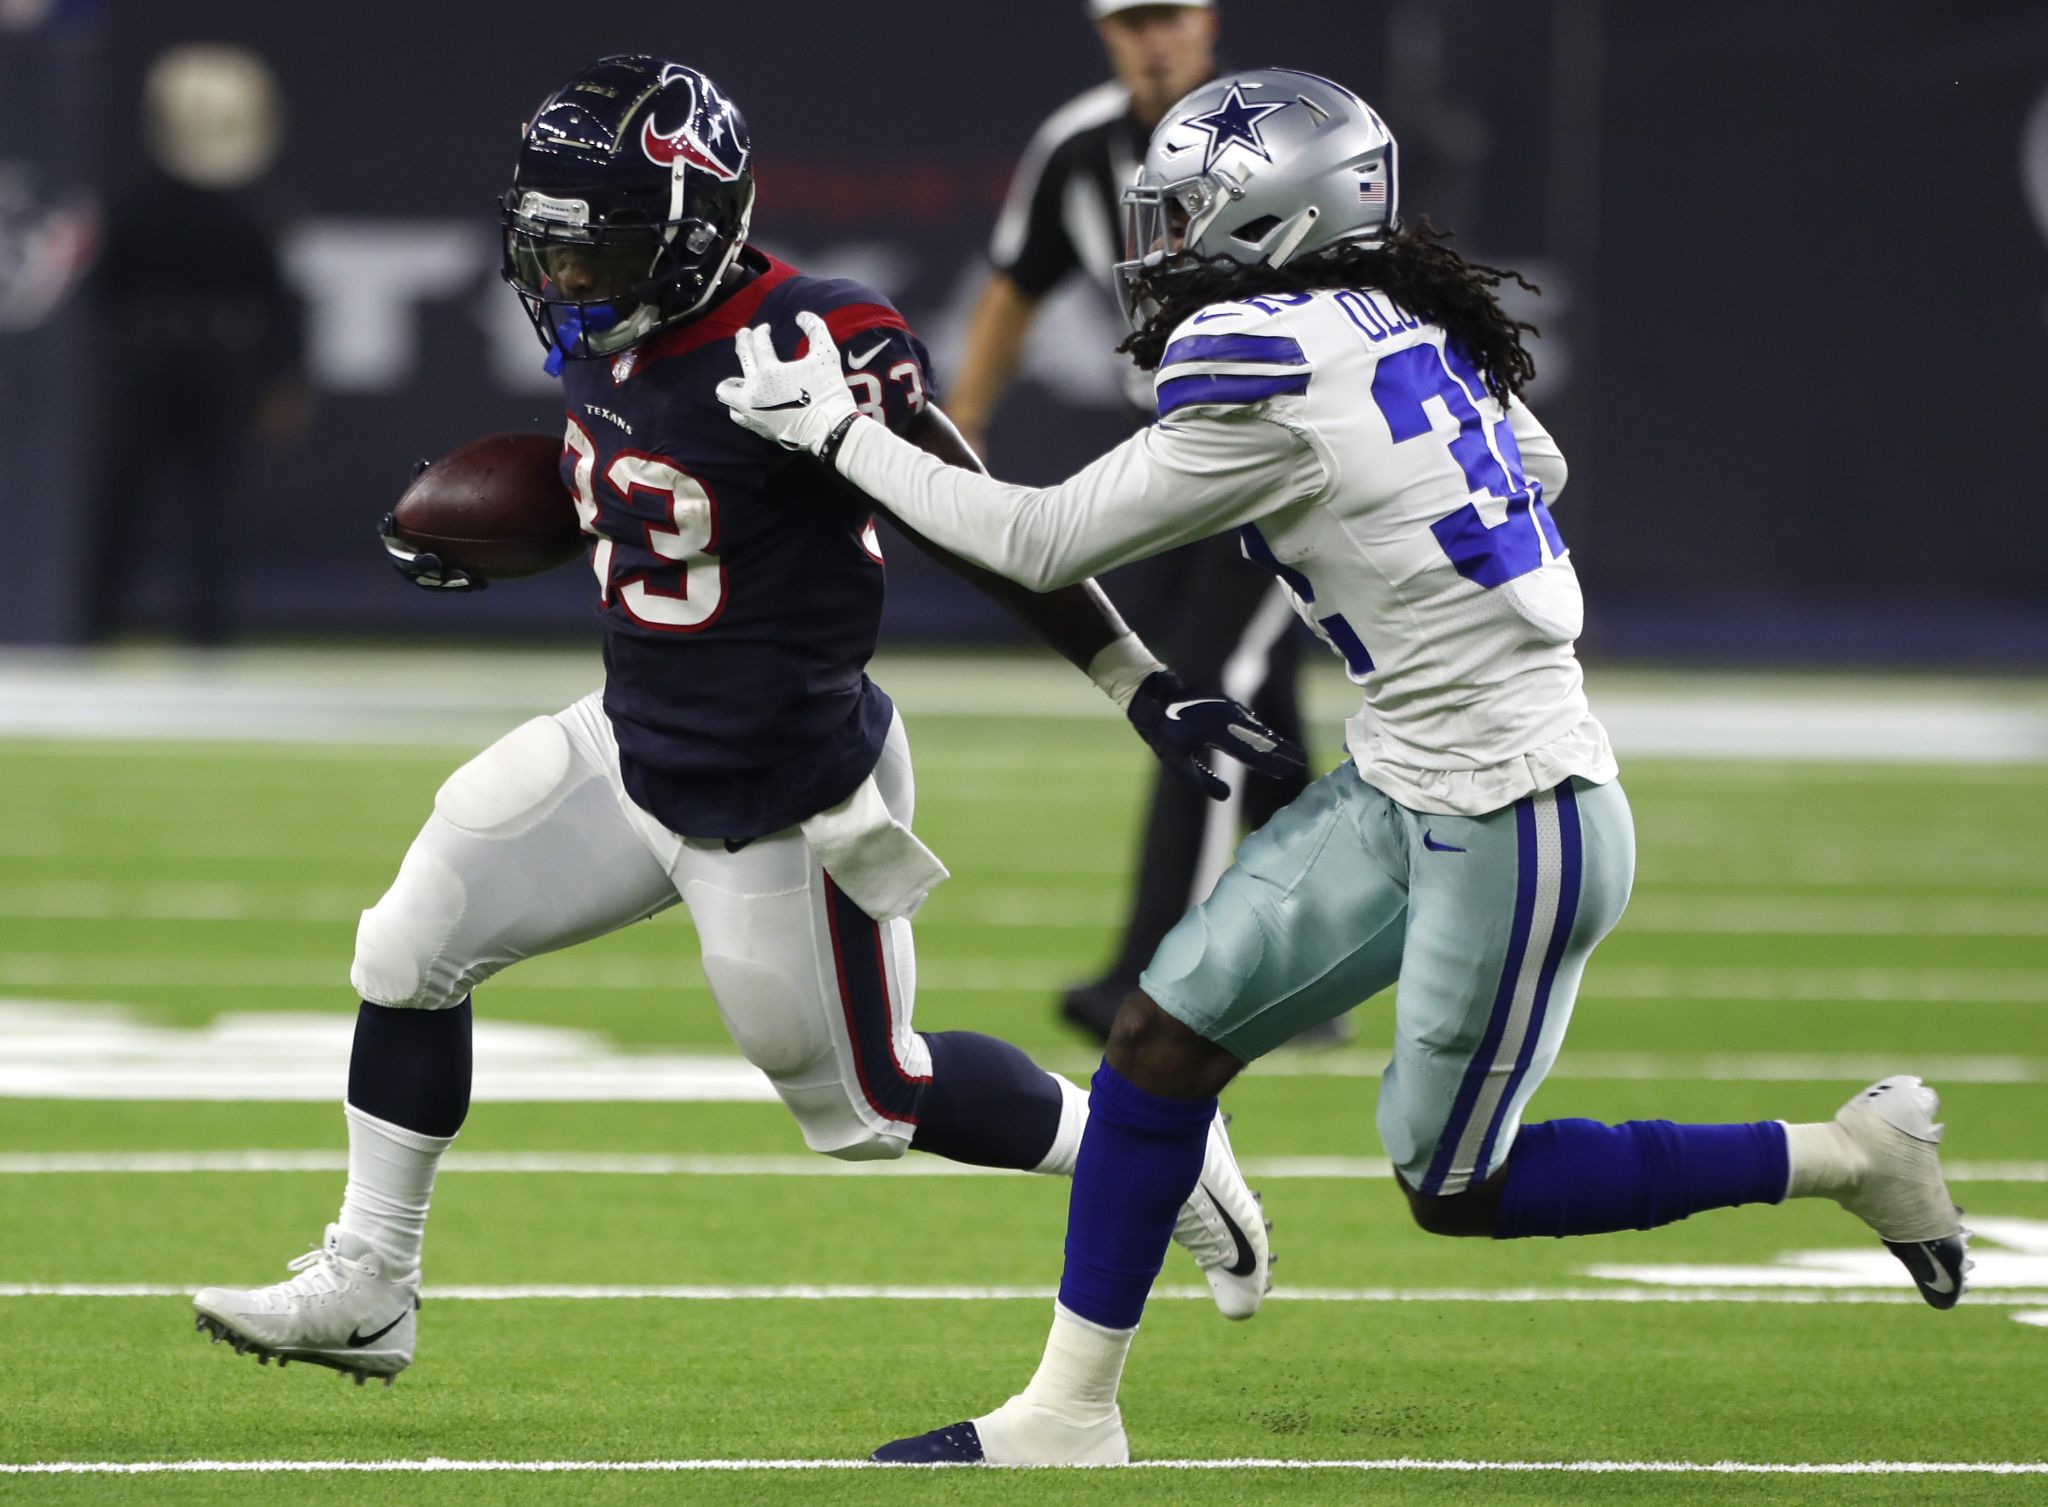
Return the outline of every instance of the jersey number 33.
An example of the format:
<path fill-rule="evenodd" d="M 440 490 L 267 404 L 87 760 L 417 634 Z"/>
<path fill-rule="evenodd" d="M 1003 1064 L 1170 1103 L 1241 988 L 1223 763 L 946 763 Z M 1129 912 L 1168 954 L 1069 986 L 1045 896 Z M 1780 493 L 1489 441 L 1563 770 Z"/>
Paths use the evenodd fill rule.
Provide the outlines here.
<path fill-rule="evenodd" d="M 603 601 L 615 600 L 637 624 L 685 633 L 708 627 L 719 616 L 725 601 L 725 567 L 713 552 L 717 545 L 716 499 L 696 477 L 660 457 L 631 450 L 619 453 L 606 470 L 603 482 L 622 498 L 631 499 L 636 491 L 663 499 L 671 528 L 647 527 L 647 548 L 654 554 L 677 563 L 672 569 L 636 572 L 622 580 L 612 580 L 613 541 L 599 534 L 591 560 Z M 564 444 L 575 457 L 573 476 L 574 502 L 585 532 L 597 533 L 598 505 L 594 489 L 597 452 L 593 440 L 573 418 L 568 423 Z"/>

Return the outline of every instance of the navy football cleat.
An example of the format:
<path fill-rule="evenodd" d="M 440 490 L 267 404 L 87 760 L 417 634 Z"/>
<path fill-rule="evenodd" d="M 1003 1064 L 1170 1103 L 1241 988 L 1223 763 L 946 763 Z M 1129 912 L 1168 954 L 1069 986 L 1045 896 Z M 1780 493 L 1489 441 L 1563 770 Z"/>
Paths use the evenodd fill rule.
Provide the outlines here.
<path fill-rule="evenodd" d="M 906 1464 L 985 1464 L 985 1455 L 976 1424 L 970 1421 L 964 1421 L 924 1434 L 894 1441 L 877 1449 L 870 1458 L 876 1462 Z"/>

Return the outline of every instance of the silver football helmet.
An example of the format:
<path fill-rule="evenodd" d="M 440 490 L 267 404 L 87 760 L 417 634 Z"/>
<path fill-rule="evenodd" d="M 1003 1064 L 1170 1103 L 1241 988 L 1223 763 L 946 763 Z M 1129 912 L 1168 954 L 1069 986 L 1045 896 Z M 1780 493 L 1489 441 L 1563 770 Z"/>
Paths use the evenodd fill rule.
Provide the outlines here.
<path fill-rule="evenodd" d="M 1172 107 L 1153 133 L 1135 183 L 1124 191 L 1125 257 L 1115 268 L 1120 303 L 1134 329 L 1150 316 L 1175 276 L 1213 258 L 1277 267 L 1345 239 L 1381 240 L 1398 226 L 1398 184 L 1394 138 L 1376 112 L 1354 93 L 1317 74 L 1269 67 L 1228 75 L 1198 88 Z"/>

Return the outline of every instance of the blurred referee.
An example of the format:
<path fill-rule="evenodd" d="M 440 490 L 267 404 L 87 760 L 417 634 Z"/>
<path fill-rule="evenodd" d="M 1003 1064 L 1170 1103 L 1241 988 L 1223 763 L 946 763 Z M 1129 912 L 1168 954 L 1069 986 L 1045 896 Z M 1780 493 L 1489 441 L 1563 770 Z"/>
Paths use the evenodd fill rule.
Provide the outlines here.
<path fill-rule="evenodd" d="M 1030 328 L 1046 295 L 1078 270 L 1108 293 L 1122 243 L 1121 191 L 1133 180 L 1150 133 L 1174 102 L 1215 76 L 1216 12 L 1212 1 L 1088 0 L 1116 78 L 1069 101 L 1044 122 L 1021 159 L 990 245 L 991 274 L 976 304 L 947 410 L 979 452 L 989 423 L 1018 368 Z M 1236 696 L 1285 737 L 1302 737 L 1294 684 L 1299 649 L 1292 611 L 1276 581 L 1243 559 L 1235 536 L 1226 534 L 1116 572 L 1116 600 L 1146 641 L 1192 683 Z M 1231 771 L 1232 798 L 1214 803 L 1175 777 L 1155 779 L 1135 895 L 1117 956 L 1100 978 L 1068 989 L 1060 1005 L 1064 1017 L 1101 1038 L 1162 937 L 1228 866 L 1243 827 L 1259 825 L 1303 787 Z M 1132 368 L 1127 392 L 1134 424 L 1153 419 L 1150 376 Z"/>

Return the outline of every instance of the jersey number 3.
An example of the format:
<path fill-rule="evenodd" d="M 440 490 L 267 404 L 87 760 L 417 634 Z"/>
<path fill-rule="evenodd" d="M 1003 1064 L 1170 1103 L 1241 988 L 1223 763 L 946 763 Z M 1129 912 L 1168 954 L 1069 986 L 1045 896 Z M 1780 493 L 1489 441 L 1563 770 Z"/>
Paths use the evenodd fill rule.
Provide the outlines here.
<path fill-rule="evenodd" d="M 676 564 L 671 568 L 635 572 L 621 579 L 613 580 L 614 541 L 597 531 L 598 503 L 594 488 L 597 450 L 589 434 L 572 417 L 565 436 L 565 447 L 574 457 L 574 499 L 582 529 L 597 538 L 592 561 L 603 603 L 615 600 L 633 621 L 646 627 L 675 632 L 699 631 L 714 622 L 724 606 L 725 576 L 723 563 L 716 557 L 717 531 L 715 499 L 696 477 L 660 457 L 636 451 L 622 451 L 605 471 L 604 484 L 629 505 L 638 491 L 661 499 L 670 529 L 645 523 L 646 547 L 652 554 Z"/>
<path fill-rule="evenodd" d="M 1496 422 L 1491 445 L 1474 397 L 1485 390 L 1478 374 L 1462 351 L 1422 343 L 1392 353 L 1378 361 L 1372 393 L 1396 444 L 1434 432 L 1425 404 L 1436 397 L 1460 426 L 1448 446 L 1471 491 L 1506 500 L 1506 517 L 1502 523 L 1488 526 L 1472 502 L 1432 524 L 1432 532 L 1458 572 L 1483 588 L 1493 588 L 1540 569 L 1549 558 L 1563 557 L 1566 547 L 1538 486 L 1526 479 L 1509 420 Z"/>

